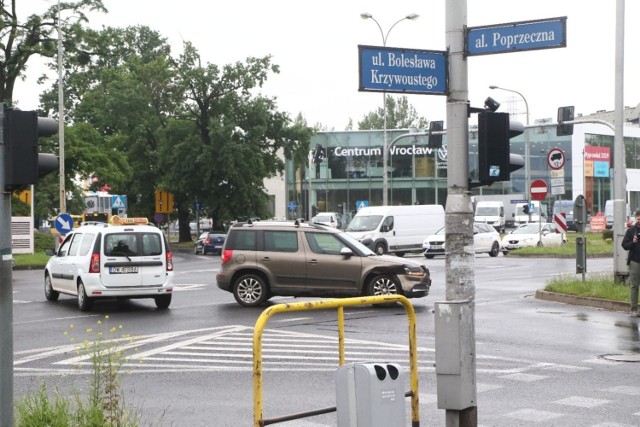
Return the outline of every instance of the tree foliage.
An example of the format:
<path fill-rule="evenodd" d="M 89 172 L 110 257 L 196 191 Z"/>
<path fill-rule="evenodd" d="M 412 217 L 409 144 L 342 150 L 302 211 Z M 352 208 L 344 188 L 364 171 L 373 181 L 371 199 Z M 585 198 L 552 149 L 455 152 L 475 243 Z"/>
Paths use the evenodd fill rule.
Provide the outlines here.
<path fill-rule="evenodd" d="M 387 129 L 406 129 L 413 128 L 422 129 L 428 126 L 428 119 L 418 116 L 416 109 L 410 105 L 406 96 L 402 96 L 398 98 L 386 95 L 385 99 L 387 112 Z M 358 129 L 363 130 L 384 129 L 384 107 L 379 107 L 378 109 L 367 114 L 358 124 Z"/>
<path fill-rule="evenodd" d="M 269 216 L 269 198 L 264 187 L 264 180 L 284 173 L 285 159 L 290 159 L 297 166 L 306 164 L 309 142 L 313 131 L 300 115 L 295 121 L 278 109 L 276 100 L 260 94 L 260 89 L 270 75 L 279 71 L 269 55 L 221 66 L 204 62 L 195 47 L 186 41 L 181 55 L 174 56 L 165 38 L 146 26 L 95 30 L 83 27 L 79 18 L 67 28 L 65 44 L 73 43 L 73 52 L 64 56 L 65 156 L 66 186 L 73 190 L 76 177 L 85 177 L 90 190 L 109 185 L 113 194 L 127 195 L 129 214 L 152 217 L 155 211 L 154 191 L 160 189 L 173 193 L 180 226 L 180 240 L 190 239 L 188 224 L 194 214 L 192 207 L 196 201 L 205 207 L 203 214 L 212 217 L 218 226 L 237 217 Z M 52 35 L 55 25 L 57 8 L 51 8 L 40 19 L 51 17 L 52 26 L 42 30 L 41 55 L 51 57 L 50 67 L 56 67 Z M 53 175 L 39 181 L 37 197 L 50 208 L 57 205 L 59 196 Z M 41 96 L 42 113 L 57 116 L 58 86 L 53 84 Z M 103 8 L 99 0 L 85 0 L 70 4 L 60 4 L 63 10 L 86 7 Z M 54 137 L 41 143 L 42 151 L 59 152 L 60 148 Z"/>

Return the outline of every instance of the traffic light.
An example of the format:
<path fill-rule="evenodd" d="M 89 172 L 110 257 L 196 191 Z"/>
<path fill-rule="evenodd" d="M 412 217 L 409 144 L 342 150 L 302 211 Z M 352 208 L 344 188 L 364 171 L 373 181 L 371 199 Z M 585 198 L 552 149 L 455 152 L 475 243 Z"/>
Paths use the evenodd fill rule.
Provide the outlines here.
<path fill-rule="evenodd" d="M 530 204 L 527 204 L 523 205 L 523 213 L 526 214 L 530 214 Z"/>
<path fill-rule="evenodd" d="M 558 119 L 557 117 L 558 124 L 556 130 L 557 136 L 573 135 L 573 124 L 566 125 L 561 123 L 566 121 L 570 121 L 574 120 L 574 106 L 566 106 L 564 107 L 558 107 Z"/>
<path fill-rule="evenodd" d="M 59 168 L 58 158 L 54 155 L 49 153 L 38 153 L 38 137 L 54 135 L 58 130 L 58 125 L 56 121 L 50 118 L 44 118 L 38 117 L 36 111 L 23 111 L 4 107 L 4 137 L 5 151 L 4 162 L 5 188 L 9 190 L 18 186 L 36 184 L 39 178 Z"/>
<path fill-rule="evenodd" d="M 438 132 L 443 131 L 443 121 L 431 121 L 429 124 L 428 138 L 428 142 L 427 147 L 438 149 L 442 147 L 442 142 L 443 138 L 441 133 Z"/>
<path fill-rule="evenodd" d="M 313 162 L 317 164 L 320 164 L 326 157 L 326 150 L 321 144 L 317 144 L 315 148 L 313 156 Z"/>
<path fill-rule="evenodd" d="M 509 113 L 502 113 L 483 111 L 478 113 L 478 174 L 480 185 L 490 185 L 494 182 L 510 180 L 510 173 L 520 168 L 525 164 L 521 156 L 511 155 L 510 150 L 510 138 L 520 135 L 524 132 L 524 126 L 520 122 L 510 121 Z"/>

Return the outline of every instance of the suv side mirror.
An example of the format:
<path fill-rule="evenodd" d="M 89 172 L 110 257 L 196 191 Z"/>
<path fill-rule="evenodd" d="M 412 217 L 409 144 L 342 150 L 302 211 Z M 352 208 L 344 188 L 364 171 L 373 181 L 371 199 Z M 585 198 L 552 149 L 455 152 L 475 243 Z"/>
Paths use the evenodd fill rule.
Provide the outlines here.
<path fill-rule="evenodd" d="M 353 255 L 353 253 L 351 249 L 347 247 L 343 247 L 340 252 L 341 255 L 347 257 L 349 257 Z"/>
<path fill-rule="evenodd" d="M 382 225 L 380 229 L 381 232 L 387 232 L 389 231 L 389 227 L 386 225 Z"/>

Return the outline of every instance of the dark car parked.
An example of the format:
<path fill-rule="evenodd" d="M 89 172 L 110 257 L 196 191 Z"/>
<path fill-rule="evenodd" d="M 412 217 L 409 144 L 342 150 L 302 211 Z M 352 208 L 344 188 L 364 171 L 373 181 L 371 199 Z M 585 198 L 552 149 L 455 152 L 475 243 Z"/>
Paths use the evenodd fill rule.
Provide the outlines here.
<path fill-rule="evenodd" d="M 201 254 L 205 255 L 209 253 L 216 254 L 221 254 L 222 248 L 225 241 L 226 235 L 224 232 L 203 232 L 199 237 L 195 243 L 194 248 L 194 254 Z"/>

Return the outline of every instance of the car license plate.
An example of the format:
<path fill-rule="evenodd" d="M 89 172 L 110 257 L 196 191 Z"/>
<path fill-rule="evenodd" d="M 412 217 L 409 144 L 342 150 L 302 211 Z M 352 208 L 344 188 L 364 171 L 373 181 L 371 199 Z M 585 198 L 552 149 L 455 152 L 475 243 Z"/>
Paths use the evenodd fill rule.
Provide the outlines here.
<path fill-rule="evenodd" d="M 517 249 L 518 247 L 518 245 L 513 244 L 509 244 L 508 246 L 507 244 L 507 249 Z"/>
<path fill-rule="evenodd" d="M 431 245 L 431 249 L 434 250 L 442 250 L 443 246 L 441 245 Z"/>
<path fill-rule="evenodd" d="M 213 247 L 216 249 L 219 249 L 223 246 L 217 245 Z"/>
<path fill-rule="evenodd" d="M 138 273 L 138 266 L 117 266 L 115 267 L 109 267 L 109 272 L 112 274 L 133 274 Z"/>

